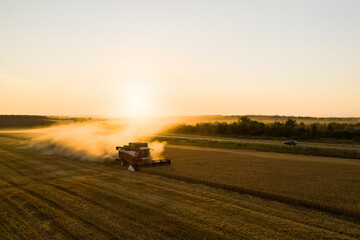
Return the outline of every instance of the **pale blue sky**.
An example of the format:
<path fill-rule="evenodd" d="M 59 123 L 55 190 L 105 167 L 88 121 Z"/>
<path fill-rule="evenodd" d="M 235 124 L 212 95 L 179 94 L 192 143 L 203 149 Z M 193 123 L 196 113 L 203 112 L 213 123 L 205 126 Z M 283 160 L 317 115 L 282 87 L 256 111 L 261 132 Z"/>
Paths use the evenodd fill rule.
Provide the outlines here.
<path fill-rule="evenodd" d="M 53 114 L 126 116 L 136 114 L 132 108 L 146 108 L 142 113 L 149 115 L 246 114 L 310 115 L 315 116 L 360 116 L 360 1 L 32 1 L 0 0 L 0 114 Z M 128 102 L 137 102 L 133 106 Z"/>

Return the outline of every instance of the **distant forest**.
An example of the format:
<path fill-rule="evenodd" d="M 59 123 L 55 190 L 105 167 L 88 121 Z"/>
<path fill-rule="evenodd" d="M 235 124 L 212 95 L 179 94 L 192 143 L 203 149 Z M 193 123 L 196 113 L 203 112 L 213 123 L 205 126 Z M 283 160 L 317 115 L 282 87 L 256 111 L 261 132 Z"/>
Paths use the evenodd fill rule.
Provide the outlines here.
<path fill-rule="evenodd" d="M 86 118 L 64 117 L 51 117 L 47 116 L 31 115 L 0 115 L 0 129 L 6 129 L 23 128 L 46 127 L 50 126 L 54 124 L 62 122 L 62 123 L 69 122 L 80 122 L 84 121 L 91 120 L 91 118 Z"/>
<path fill-rule="evenodd" d="M 305 140 L 309 140 L 323 138 L 352 140 L 360 143 L 360 122 L 356 123 L 339 123 L 335 122 L 325 123 L 318 123 L 306 124 L 302 122 L 299 123 L 295 120 L 290 118 L 283 122 L 276 121 L 271 123 L 266 123 L 252 120 L 247 116 L 242 116 L 238 118 L 238 120 L 231 123 L 224 122 L 202 123 L 198 123 L 194 125 L 181 124 L 173 126 L 169 131 L 175 133 L 201 134 L 204 135 L 222 135 L 239 137 L 244 137 L 248 136 L 253 137 L 266 137 L 291 138 Z"/>
<path fill-rule="evenodd" d="M 0 128 L 25 128 L 45 126 L 49 126 L 53 124 L 54 122 L 49 118 L 45 116 L 25 115 L 0 115 Z"/>

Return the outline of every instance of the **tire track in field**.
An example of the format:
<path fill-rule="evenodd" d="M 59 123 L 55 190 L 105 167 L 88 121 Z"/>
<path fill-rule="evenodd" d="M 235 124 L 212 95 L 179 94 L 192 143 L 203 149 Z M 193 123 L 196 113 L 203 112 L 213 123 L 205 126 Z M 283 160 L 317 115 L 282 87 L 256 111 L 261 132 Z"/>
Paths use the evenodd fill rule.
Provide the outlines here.
<path fill-rule="evenodd" d="M 88 231 L 89 231 L 89 228 L 84 226 L 80 226 L 81 223 L 75 219 L 71 218 L 71 217 L 65 220 L 68 220 L 63 222 L 58 222 L 59 217 L 55 218 L 54 217 L 54 213 L 58 215 L 58 216 L 67 215 L 57 209 L 49 207 L 50 206 L 46 203 L 42 201 L 37 201 L 35 202 L 38 206 L 34 205 L 34 204 L 34 201 L 29 202 L 26 202 L 26 206 L 27 204 L 28 208 L 30 203 L 30 210 L 33 209 L 35 213 L 36 214 L 45 215 L 50 221 L 51 219 L 51 226 L 56 225 L 58 230 L 60 230 L 57 232 L 62 232 L 66 233 L 67 237 L 71 236 L 72 239 L 84 239 L 84 237 L 89 235 Z M 79 227 L 84 227 L 86 231 L 82 231 L 82 232 L 81 236 L 77 236 L 73 234 L 73 230 L 66 230 L 66 228 L 69 228 L 68 224 L 70 219 L 73 223 Z M 26 201 L 33 199 L 38 199 L 30 195 L 30 198 L 27 193 L 22 191 L 21 194 L 16 196 L 23 196 L 23 200 Z M 44 205 L 45 207 L 45 211 L 48 211 L 52 212 L 50 216 L 48 213 L 43 213 Z M 90 235 L 93 236 L 93 233 L 97 233 L 98 232 L 92 230 L 90 231 Z M 70 225 L 71 229 L 72 225 Z M 46 239 L 50 239 L 52 238 L 48 238 Z M 56 213 L 59 212 L 60 214 Z M 31 212 L 30 215 L 32 214 Z"/>
<path fill-rule="evenodd" d="M 26 205 L 31 209 L 26 209 L 22 206 L 19 206 L 14 200 L 7 197 L 7 198 L 4 199 L 12 210 L 23 219 L 30 220 L 31 220 L 31 226 L 40 234 L 41 232 L 41 237 L 47 239 L 54 238 L 54 236 L 58 233 L 54 231 L 50 231 L 53 232 L 50 234 L 46 231 L 44 231 L 38 221 L 38 220 L 31 216 L 27 211 L 33 211 L 37 213 L 42 212 L 40 213 L 46 215 L 46 218 L 51 219 L 53 217 L 48 214 L 44 213 L 40 210 L 31 202 L 28 202 Z M 51 225 L 58 229 L 58 232 L 62 232 L 66 234 L 64 235 L 73 239 L 80 239 L 69 231 L 67 230 L 56 221 L 51 221 Z"/>
<path fill-rule="evenodd" d="M 34 224 L 37 226 L 36 228 L 38 232 L 40 232 L 44 233 L 41 226 L 38 224 L 37 219 L 36 219 L 30 215 L 32 215 L 32 213 L 28 211 L 32 211 L 45 217 L 50 220 L 52 221 L 51 225 L 54 226 L 62 232 L 66 233 L 66 235 L 71 237 L 73 239 L 79 239 L 78 237 L 74 235 L 69 231 L 64 228 L 57 220 L 57 219 L 52 218 L 55 216 L 52 214 L 44 213 L 41 207 L 40 208 L 36 206 L 33 202 L 34 201 L 29 202 L 28 200 L 32 198 L 23 198 L 23 203 L 19 205 L 13 198 L 9 197 L 4 198 L 4 199 L 8 204 L 17 214 L 22 216 L 22 217 L 32 221 L 32 224 Z M 15 197 L 16 200 L 20 200 L 21 195 L 17 194 L 13 194 L 16 198 Z M 27 185 L 29 184 L 17 184 L 17 185 L 22 187 Z M 19 172 L 9 166 L 8 165 L 9 169 L 13 170 L 18 173 Z M 21 191 L 22 195 L 27 196 L 27 195 Z M 14 188 L 14 186 L 10 185 L 9 184 L 10 188 Z M 0 162 L 2 165 L 6 166 L 4 163 Z M 24 208 L 24 203 L 27 207 L 28 208 Z M 57 232 L 52 231 L 54 232 L 54 236 Z M 19 174 L 23 175 L 21 172 Z M 3 178 L 0 177 L 1 179 L 5 179 Z M 46 235 L 50 235 L 48 234 L 46 233 Z M 46 238 L 49 239 L 49 237 Z"/>
<path fill-rule="evenodd" d="M 70 217 L 77 220 L 85 225 L 89 226 L 89 227 L 94 229 L 98 232 L 110 239 L 118 239 L 118 237 L 117 237 L 103 229 L 98 226 L 95 225 L 82 217 L 77 215 L 66 209 L 62 207 L 58 204 L 51 200 L 37 193 L 26 188 L 24 188 L 9 180 L 4 179 L 1 175 L 0 178 L 1 179 L 11 185 L 15 188 L 19 189 L 19 190 L 28 194 L 37 199 L 46 203 L 53 208 L 59 211 L 64 213 Z"/>
<path fill-rule="evenodd" d="M 16 235 L 15 232 L 13 232 L 11 228 L 10 230 L 8 225 L 9 225 L 8 221 L 1 216 L 1 213 L 0 216 L 0 238 L 3 239 L 11 239 L 11 236 L 15 236 Z"/>
<path fill-rule="evenodd" d="M 22 239 L 42 239 L 37 232 L 26 223 L 17 213 L 14 209 L 10 207 L 3 210 L 1 214 L 6 214 L 6 213 L 10 214 L 10 215 L 12 219 L 16 219 L 20 224 L 21 227 L 17 226 L 17 228 L 15 229 L 13 228 L 12 224 L 11 224 L 7 221 L 5 222 L 8 222 L 8 228 L 6 229 L 13 229 L 13 231 L 11 231 L 13 235 L 11 236 L 18 236 Z M 4 203 L 4 197 L 2 196 L 0 196 L 0 202 Z"/>
<path fill-rule="evenodd" d="M 5 238 L 5 237 L 1 239 L 11 239 L 11 236 L 16 236 L 17 230 L 15 233 L 15 230 L 11 227 L 9 221 L 8 223 L 7 219 L 4 219 L 0 213 L 0 228 L 4 230 L 0 231 L 0 237 L 3 233 L 7 233 L 8 237 Z"/>

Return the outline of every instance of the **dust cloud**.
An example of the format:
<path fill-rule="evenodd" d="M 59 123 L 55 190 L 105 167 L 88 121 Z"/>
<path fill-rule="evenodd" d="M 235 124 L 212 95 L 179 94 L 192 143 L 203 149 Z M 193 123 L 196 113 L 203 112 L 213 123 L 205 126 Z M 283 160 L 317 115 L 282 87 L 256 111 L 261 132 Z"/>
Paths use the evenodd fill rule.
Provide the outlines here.
<path fill-rule="evenodd" d="M 152 150 L 151 155 L 153 159 L 158 159 L 163 158 L 163 155 L 162 155 L 166 146 L 167 142 L 164 142 L 154 141 L 149 143 L 149 148 L 153 149 Z"/>
<path fill-rule="evenodd" d="M 44 154 L 53 155 L 58 155 L 81 160 L 103 162 L 101 161 L 113 160 L 116 156 L 117 152 L 115 149 L 116 146 L 120 146 L 135 141 L 149 141 L 151 135 L 158 133 L 165 126 L 140 124 L 122 124 L 106 121 L 98 121 L 94 122 L 75 123 L 50 127 L 42 129 L 36 136 L 32 137 L 27 146 L 37 150 Z M 159 158 L 164 150 L 167 142 L 159 142 L 155 141 L 149 143 L 149 147 L 153 149 L 151 153 L 154 159 Z"/>

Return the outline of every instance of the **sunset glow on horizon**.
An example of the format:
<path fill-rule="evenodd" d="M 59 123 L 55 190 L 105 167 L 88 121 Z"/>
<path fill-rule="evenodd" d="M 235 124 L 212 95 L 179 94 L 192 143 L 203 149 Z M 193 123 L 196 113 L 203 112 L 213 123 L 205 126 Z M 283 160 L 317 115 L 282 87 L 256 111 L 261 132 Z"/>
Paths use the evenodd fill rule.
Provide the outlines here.
<path fill-rule="evenodd" d="M 82 115 L 91 116 L 132 117 L 196 115 L 219 114 L 223 115 L 248 114 L 273 115 L 360 117 L 360 1 L 185 1 L 18 1 L 0 1 L 0 114 Z"/>

